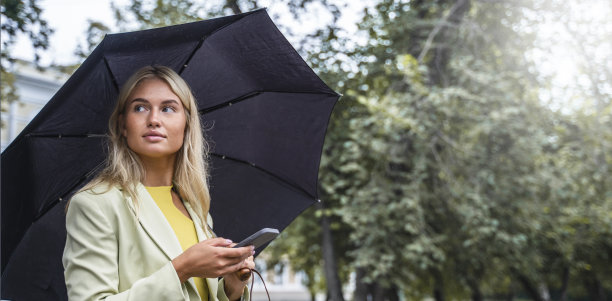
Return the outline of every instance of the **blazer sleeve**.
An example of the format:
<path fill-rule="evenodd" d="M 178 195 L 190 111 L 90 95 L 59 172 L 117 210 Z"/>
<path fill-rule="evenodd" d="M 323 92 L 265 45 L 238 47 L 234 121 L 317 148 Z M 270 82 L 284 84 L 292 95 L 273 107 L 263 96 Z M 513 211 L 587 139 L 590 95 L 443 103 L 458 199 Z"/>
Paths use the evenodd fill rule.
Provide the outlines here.
<path fill-rule="evenodd" d="M 175 270 L 170 261 L 156 272 L 134 283 L 130 289 L 120 293 L 118 291 L 119 282 L 118 267 L 118 260 L 117 225 L 108 214 L 109 208 L 102 208 L 100 204 L 107 200 L 100 199 L 100 196 L 86 193 L 78 193 L 70 202 L 67 212 L 66 226 L 67 232 L 66 243 L 62 260 L 69 300 L 184 300 L 188 299 Z"/>

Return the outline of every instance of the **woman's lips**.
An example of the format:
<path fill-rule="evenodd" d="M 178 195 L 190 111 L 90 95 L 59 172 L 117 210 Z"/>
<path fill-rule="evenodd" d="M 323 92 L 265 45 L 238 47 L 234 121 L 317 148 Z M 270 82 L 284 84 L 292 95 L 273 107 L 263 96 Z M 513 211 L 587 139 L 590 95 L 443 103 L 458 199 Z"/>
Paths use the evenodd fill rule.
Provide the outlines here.
<path fill-rule="evenodd" d="M 146 141 L 153 142 L 157 142 L 162 140 L 165 139 L 165 135 L 164 137 L 161 133 L 153 132 L 148 132 L 150 133 L 146 133 L 143 137 Z"/>
<path fill-rule="evenodd" d="M 147 141 L 152 142 L 156 142 L 161 141 L 165 138 L 161 136 L 144 136 L 144 139 Z"/>

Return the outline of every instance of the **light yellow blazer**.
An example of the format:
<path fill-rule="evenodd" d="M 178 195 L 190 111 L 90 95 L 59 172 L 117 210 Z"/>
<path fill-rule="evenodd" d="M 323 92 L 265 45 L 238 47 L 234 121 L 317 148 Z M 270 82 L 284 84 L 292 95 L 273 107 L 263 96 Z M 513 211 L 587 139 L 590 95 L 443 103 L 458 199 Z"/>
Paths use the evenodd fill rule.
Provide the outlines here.
<path fill-rule="evenodd" d="M 132 199 L 114 187 L 107 189 L 105 184 L 77 194 L 71 199 L 67 212 L 66 220 L 67 238 L 62 260 L 69 300 L 184 300 L 197 301 L 201 300 L 191 278 L 182 285 L 171 261 L 183 252 L 179 242 L 165 217 L 143 185 L 139 184 L 137 188 L 138 208 L 134 207 Z M 213 279 L 206 279 L 210 301 L 228 301 L 224 288 L 223 280 Z M 205 240 L 207 236 L 200 220 L 186 201 L 184 204 L 194 222 L 199 241 Z M 246 288 L 242 300 L 248 300 Z M 207 232 L 209 237 L 213 236 Z"/>

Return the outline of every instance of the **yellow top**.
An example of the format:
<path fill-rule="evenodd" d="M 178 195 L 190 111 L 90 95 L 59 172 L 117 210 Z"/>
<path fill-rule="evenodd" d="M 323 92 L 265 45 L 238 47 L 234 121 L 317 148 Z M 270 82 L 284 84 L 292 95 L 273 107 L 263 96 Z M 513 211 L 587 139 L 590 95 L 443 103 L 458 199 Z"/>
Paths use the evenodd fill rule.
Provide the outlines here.
<path fill-rule="evenodd" d="M 146 188 L 168 221 L 175 233 L 184 252 L 188 248 L 199 242 L 193 221 L 182 213 L 173 203 L 171 192 L 172 186 L 160 186 L 158 187 L 146 187 Z M 208 289 L 206 283 L 202 277 L 193 277 L 196 287 L 201 298 L 201 300 L 206 301 L 208 300 Z"/>

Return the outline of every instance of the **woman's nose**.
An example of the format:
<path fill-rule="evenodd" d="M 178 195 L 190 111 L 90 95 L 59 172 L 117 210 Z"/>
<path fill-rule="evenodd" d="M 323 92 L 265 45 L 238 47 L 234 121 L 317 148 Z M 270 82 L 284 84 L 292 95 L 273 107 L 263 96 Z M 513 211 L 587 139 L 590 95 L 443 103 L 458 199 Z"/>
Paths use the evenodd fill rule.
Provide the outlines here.
<path fill-rule="evenodd" d="M 159 115 L 155 110 L 151 110 L 151 111 L 148 117 L 148 126 L 151 127 L 158 127 L 160 126 Z"/>

